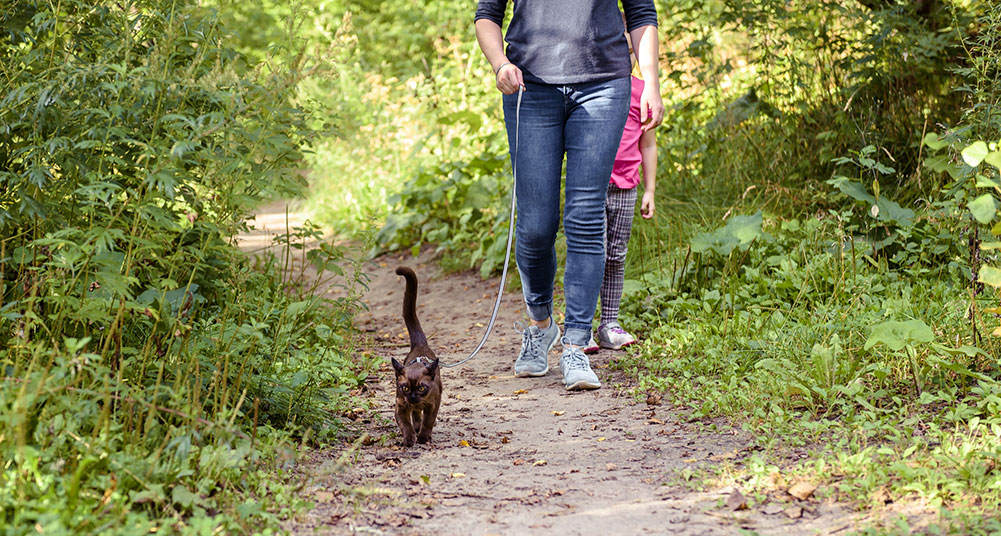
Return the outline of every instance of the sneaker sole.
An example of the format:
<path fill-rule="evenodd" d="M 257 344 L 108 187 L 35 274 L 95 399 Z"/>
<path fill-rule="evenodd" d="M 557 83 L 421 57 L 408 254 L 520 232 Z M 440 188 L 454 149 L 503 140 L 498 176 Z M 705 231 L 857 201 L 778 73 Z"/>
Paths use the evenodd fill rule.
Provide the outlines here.
<path fill-rule="evenodd" d="M 566 386 L 566 390 L 590 390 L 599 389 L 601 386 L 600 382 L 590 382 L 586 380 L 582 380 Z"/>
<path fill-rule="evenodd" d="M 619 350 L 626 347 L 637 343 L 638 342 L 634 340 L 623 344 L 618 346 L 603 342 L 600 342 L 599 345 L 602 348 L 610 349 L 615 350 Z"/>
<path fill-rule="evenodd" d="M 560 338 L 560 334 L 557 330 L 557 335 L 549 346 L 546 353 L 547 366 L 544 370 L 536 373 L 530 372 L 515 372 L 515 377 L 539 377 L 544 376 L 549 373 L 550 368 L 548 362 L 548 355 L 556 345 L 557 342 Z"/>
<path fill-rule="evenodd" d="M 590 346 L 592 347 L 587 347 L 582 349 L 582 352 L 589 355 L 595 354 L 599 352 L 600 348 L 599 346 Z"/>

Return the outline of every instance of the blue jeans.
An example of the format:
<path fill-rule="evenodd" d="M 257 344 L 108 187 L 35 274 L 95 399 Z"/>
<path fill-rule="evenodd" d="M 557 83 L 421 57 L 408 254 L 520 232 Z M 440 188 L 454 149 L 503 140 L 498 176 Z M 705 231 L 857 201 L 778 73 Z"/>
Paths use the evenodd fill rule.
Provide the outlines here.
<path fill-rule="evenodd" d="M 560 86 L 527 82 L 522 99 L 517 155 L 517 183 L 516 260 L 521 277 L 524 297 L 530 318 L 539 321 L 549 318 L 553 311 L 553 292 L 556 270 L 555 240 L 559 224 L 561 179 L 563 159 L 566 154 L 566 186 L 563 225 L 567 243 L 567 254 L 564 284 L 566 307 L 565 336 L 571 344 L 583 346 L 588 343 L 604 270 L 605 250 L 603 231 L 606 194 L 614 161 L 628 113 L 631 85 L 629 76 L 608 81 Z M 515 152 L 515 118 L 517 94 L 504 96 L 504 113 L 511 152 Z"/>

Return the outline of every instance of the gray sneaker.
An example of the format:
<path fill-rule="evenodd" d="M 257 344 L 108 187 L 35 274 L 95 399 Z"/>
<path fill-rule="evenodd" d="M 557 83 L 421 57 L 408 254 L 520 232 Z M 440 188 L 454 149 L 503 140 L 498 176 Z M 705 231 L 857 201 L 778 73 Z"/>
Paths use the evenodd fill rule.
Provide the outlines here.
<path fill-rule="evenodd" d="M 610 349 L 617 350 L 636 343 L 635 339 L 631 334 L 627 332 L 616 322 L 611 322 L 598 330 L 598 342 L 601 347 Z"/>
<path fill-rule="evenodd" d="M 565 386 L 567 390 L 587 389 L 597 389 L 602 386 L 596 375 L 592 370 L 589 363 L 589 358 L 583 352 L 583 348 L 569 344 L 569 341 L 564 339 L 563 344 L 564 349 L 560 361 L 560 367 L 563 374 Z"/>
<path fill-rule="evenodd" d="M 533 324 L 526 327 L 520 322 L 516 322 L 515 329 L 523 334 L 522 346 L 514 366 L 516 377 L 536 377 L 545 375 L 549 372 L 548 354 L 556 344 L 560 334 L 560 329 L 554 320 L 550 319 L 550 326 L 543 330 Z"/>

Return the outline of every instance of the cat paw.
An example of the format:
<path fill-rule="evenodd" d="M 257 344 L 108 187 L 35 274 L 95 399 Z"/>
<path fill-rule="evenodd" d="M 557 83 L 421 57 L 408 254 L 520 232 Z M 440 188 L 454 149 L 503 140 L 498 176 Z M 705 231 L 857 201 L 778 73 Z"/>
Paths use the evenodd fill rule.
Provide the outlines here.
<path fill-rule="evenodd" d="M 430 442 L 431 440 L 431 434 L 422 434 L 417 437 L 417 442 L 421 444 L 425 444 Z"/>
<path fill-rule="evenodd" d="M 403 437 L 402 442 L 403 446 L 408 447 L 412 447 L 415 443 L 415 438 L 412 436 L 408 437 Z"/>

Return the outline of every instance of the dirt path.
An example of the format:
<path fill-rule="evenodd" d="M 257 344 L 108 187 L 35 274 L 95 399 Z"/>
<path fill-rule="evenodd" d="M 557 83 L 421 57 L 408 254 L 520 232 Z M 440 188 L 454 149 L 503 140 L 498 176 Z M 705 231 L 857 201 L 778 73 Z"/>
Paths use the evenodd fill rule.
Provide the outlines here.
<path fill-rule="evenodd" d="M 854 526 L 848 510 L 812 498 L 801 502 L 790 496 L 772 498 L 769 503 L 738 510 L 727 504 L 734 487 L 698 493 L 679 486 L 679 473 L 687 467 L 745 459 L 754 448 L 750 438 L 735 430 L 704 434 L 669 407 L 635 400 L 623 386 L 628 380 L 607 367 L 620 353 L 604 350 L 591 359 L 605 387 L 591 392 L 566 392 L 560 379 L 557 348 L 550 354 L 551 372 L 543 378 L 515 378 L 511 370 L 521 339 L 511 325 L 525 319 L 519 293 L 506 293 L 495 330 L 480 355 L 462 367 L 445 369 L 442 407 L 431 444 L 407 449 L 399 446 L 392 420 L 393 390 L 389 357 L 403 358 L 409 347 L 401 312 L 404 281 L 392 271 L 401 263 L 415 268 L 420 280 L 418 312 L 433 349 L 447 363 L 466 356 L 480 339 L 492 308 L 497 280 L 484 281 L 472 273 L 443 276 L 428 257 L 383 256 L 365 266 L 373 278 L 365 298 L 369 311 L 358 316 L 357 327 L 369 335 L 371 351 L 387 359 L 378 376 L 367 385 L 384 419 L 367 424 L 368 445 L 314 452 L 304 470 L 312 475 L 307 491 L 318 506 L 286 527 L 298 534 L 434 534 L 438 535 L 625 534 L 840 534 Z M 260 219 L 284 222 L 284 216 Z"/>

